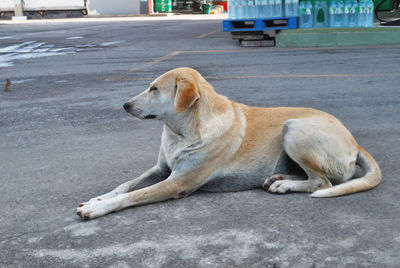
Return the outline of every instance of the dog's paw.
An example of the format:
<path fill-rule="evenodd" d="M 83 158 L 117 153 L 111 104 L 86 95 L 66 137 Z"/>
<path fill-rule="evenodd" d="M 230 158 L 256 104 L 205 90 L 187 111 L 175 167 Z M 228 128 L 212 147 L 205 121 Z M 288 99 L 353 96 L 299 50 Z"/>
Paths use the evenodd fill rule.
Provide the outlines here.
<path fill-rule="evenodd" d="M 104 215 L 117 210 L 118 206 L 118 203 L 111 199 L 107 199 L 109 200 L 91 202 L 81 203 L 76 210 L 76 213 L 81 219 L 86 220 L 90 220 Z"/>
<path fill-rule="evenodd" d="M 268 191 L 271 185 L 275 182 L 279 180 L 283 180 L 284 179 L 283 175 L 279 174 L 275 174 L 266 179 L 262 187 L 266 190 Z"/>
<path fill-rule="evenodd" d="M 291 191 L 291 183 L 293 183 L 289 180 L 275 180 L 275 182 L 274 182 L 269 186 L 268 191 L 274 193 L 286 193 Z"/>

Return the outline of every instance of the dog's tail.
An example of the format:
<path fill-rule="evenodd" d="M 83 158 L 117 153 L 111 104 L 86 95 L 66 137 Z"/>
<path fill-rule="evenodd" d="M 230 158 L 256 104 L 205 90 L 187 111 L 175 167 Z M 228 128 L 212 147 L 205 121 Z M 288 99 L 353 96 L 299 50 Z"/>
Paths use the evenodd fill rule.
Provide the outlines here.
<path fill-rule="evenodd" d="M 356 162 L 359 166 L 361 166 L 365 173 L 363 177 L 350 180 L 341 184 L 339 184 L 329 188 L 318 190 L 311 194 L 311 197 L 333 197 L 345 195 L 362 191 L 368 190 L 373 188 L 379 184 L 381 180 L 381 171 L 378 165 L 374 159 L 365 149 L 358 145 L 359 150 Z"/>

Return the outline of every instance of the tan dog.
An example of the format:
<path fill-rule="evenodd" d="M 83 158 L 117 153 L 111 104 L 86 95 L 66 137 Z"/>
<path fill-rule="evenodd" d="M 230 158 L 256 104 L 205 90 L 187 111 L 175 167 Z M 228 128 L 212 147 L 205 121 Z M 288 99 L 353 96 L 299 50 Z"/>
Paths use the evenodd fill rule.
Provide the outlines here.
<path fill-rule="evenodd" d="M 82 219 L 91 219 L 129 207 L 171 199 L 184 197 L 198 189 L 210 191 L 235 191 L 263 187 L 272 193 L 303 192 L 312 192 L 311 197 L 330 197 L 344 195 L 374 188 L 381 180 L 381 172 L 378 165 L 368 152 L 358 145 L 348 130 L 333 116 L 324 112 L 307 108 L 259 108 L 233 102 L 215 92 L 212 86 L 195 70 L 188 68 L 180 68 L 169 71 L 152 82 L 147 90 L 129 100 L 124 106 L 126 111 L 141 119 L 155 118 L 164 122 L 161 147 L 157 164 L 139 177 L 121 185 L 109 193 L 99 196 L 79 205 L 76 212 Z M 150 180 L 158 179 L 159 183 L 137 190 L 138 183 Z"/>

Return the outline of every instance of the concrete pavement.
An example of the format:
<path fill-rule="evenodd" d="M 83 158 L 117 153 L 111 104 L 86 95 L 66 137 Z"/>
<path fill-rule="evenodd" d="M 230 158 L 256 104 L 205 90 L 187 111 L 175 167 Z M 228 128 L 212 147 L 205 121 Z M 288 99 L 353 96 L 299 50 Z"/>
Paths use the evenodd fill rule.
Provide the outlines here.
<path fill-rule="evenodd" d="M 0 24 L 0 84 L 9 79 L 12 83 L 9 92 L 0 91 L 0 267 L 397 267 L 400 262 L 399 154 L 400 116 L 398 74 L 400 46 L 298 49 L 266 48 L 241 48 L 222 31 L 221 20 L 171 20 L 166 18 L 154 20 L 138 19 L 64 22 L 58 21 L 22 24 Z M 141 121 L 127 115 L 121 106 L 124 102 L 144 89 L 157 76 L 170 69 L 183 66 L 197 68 L 222 95 L 250 105 L 275 106 L 304 106 L 318 108 L 334 114 L 351 130 L 357 141 L 373 155 L 380 165 L 383 173 L 383 183 L 371 191 L 330 199 L 312 199 L 306 194 L 273 195 L 261 190 L 222 194 L 196 193 L 187 198 L 128 209 L 88 222 L 81 221 L 73 212 L 80 202 L 111 190 L 119 184 L 139 175 L 156 162 L 162 125 L 156 121 Z"/>

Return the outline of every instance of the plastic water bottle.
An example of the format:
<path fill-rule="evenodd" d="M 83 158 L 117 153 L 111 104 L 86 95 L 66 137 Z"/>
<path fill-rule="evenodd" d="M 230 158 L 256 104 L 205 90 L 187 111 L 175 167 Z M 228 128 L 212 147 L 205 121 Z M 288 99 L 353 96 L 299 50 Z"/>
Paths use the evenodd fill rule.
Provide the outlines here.
<path fill-rule="evenodd" d="M 284 0 L 277 0 L 277 17 L 283 17 L 284 15 Z"/>
<path fill-rule="evenodd" d="M 367 4 L 365 0 L 360 0 L 359 5 L 359 12 L 357 20 L 357 26 L 360 27 L 365 27 L 366 21 L 366 12 Z"/>
<path fill-rule="evenodd" d="M 282 0 L 283 2 L 283 8 L 284 6 L 283 10 L 284 12 L 283 16 L 285 17 L 288 17 L 290 13 L 291 3 L 292 0 Z"/>
<path fill-rule="evenodd" d="M 358 9 L 357 2 L 354 0 L 352 0 L 350 3 L 351 7 L 350 10 L 350 14 L 348 23 L 348 27 L 356 27 L 357 25 L 357 7 Z"/>
<path fill-rule="evenodd" d="M 232 19 L 232 0 L 228 0 L 228 18 L 231 19 Z"/>
<path fill-rule="evenodd" d="M 306 5 L 304 1 L 300 2 L 300 3 L 298 11 L 299 15 L 299 28 L 307 28 L 307 22 L 308 16 L 306 16 Z"/>
<path fill-rule="evenodd" d="M 234 19 L 239 19 L 240 6 L 241 0 L 234 0 L 234 4 L 232 6 L 234 10 L 233 13 Z"/>
<path fill-rule="evenodd" d="M 329 27 L 335 27 L 335 21 L 337 5 L 336 0 L 335 2 L 334 0 L 329 3 Z"/>
<path fill-rule="evenodd" d="M 234 0 L 229 0 L 228 3 L 228 18 L 231 19 L 236 19 L 236 15 L 235 14 L 236 10 L 235 7 L 236 1 Z"/>
<path fill-rule="evenodd" d="M 260 0 L 260 9 L 259 13 L 261 18 L 266 18 L 267 16 L 267 10 L 268 0 Z"/>
<path fill-rule="evenodd" d="M 272 18 L 276 17 L 276 4 L 277 0 L 270 0 L 271 15 L 271 19 Z"/>
<path fill-rule="evenodd" d="M 285 17 L 289 17 L 298 16 L 298 7 L 299 5 L 298 0 L 285 0 L 285 4 L 284 15 Z"/>
<path fill-rule="evenodd" d="M 268 17 L 273 18 L 275 15 L 275 0 L 269 0 L 269 4 L 270 16 Z"/>
<path fill-rule="evenodd" d="M 303 0 L 300 4 L 299 9 L 299 27 L 302 28 L 312 28 L 313 23 L 312 16 L 312 10 L 313 10 L 311 2 L 309 1 L 303 2 Z"/>
<path fill-rule="evenodd" d="M 298 12 L 299 0 L 292 0 L 293 10 L 294 14 L 293 12 L 292 16 L 298 16 Z"/>
<path fill-rule="evenodd" d="M 337 6 L 335 20 L 335 27 L 344 27 L 344 2 L 342 0 L 338 0 L 340 1 L 337 1 Z"/>
<path fill-rule="evenodd" d="M 351 4 L 350 0 L 345 0 L 344 7 L 344 24 L 343 26 L 345 27 L 349 27 L 350 23 L 351 8 Z"/>
<path fill-rule="evenodd" d="M 307 1 L 306 6 L 306 14 L 308 17 L 307 26 L 308 24 L 307 28 L 312 28 L 313 26 L 313 9 L 314 11 L 312 3 L 309 1 Z"/>
<path fill-rule="evenodd" d="M 248 0 L 248 9 L 247 7 L 248 13 L 248 18 L 250 19 L 254 19 L 255 15 L 254 14 L 254 0 Z"/>
<path fill-rule="evenodd" d="M 299 7 L 298 6 L 299 22 L 299 28 L 304 28 L 303 25 L 305 17 L 305 5 L 304 1 L 301 1 Z"/>
<path fill-rule="evenodd" d="M 292 7 L 293 7 L 292 2 L 292 0 L 284 0 L 284 14 L 282 14 L 286 17 L 290 17 L 293 12 Z"/>
<path fill-rule="evenodd" d="M 261 0 L 254 0 L 254 18 L 259 18 L 260 16 L 260 9 L 261 5 L 260 4 Z"/>
<path fill-rule="evenodd" d="M 242 19 L 243 10 L 242 1 L 243 0 L 236 0 L 236 19 Z"/>
<path fill-rule="evenodd" d="M 243 9 L 242 15 L 242 19 L 248 19 L 248 14 L 249 16 L 248 9 L 248 0 L 242 0 L 242 11 Z"/>
<path fill-rule="evenodd" d="M 269 13 L 270 9 L 269 5 L 268 0 L 262 0 L 262 13 L 261 17 L 264 18 L 268 18 L 270 17 Z"/>
<path fill-rule="evenodd" d="M 242 19 L 246 19 L 248 18 L 247 5 L 247 0 L 242 0 L 242 12 L 241 16 L 242 14 Z"/>
<path fill-rule="evenodd" d="M 269 18 L 272 17 L 271 1 L 272 0 L 264 0 L 264 16 L 265 18 Z"/>
<path fill-rule="evenodd" d="M 373 25 L 373 21 L 374 15 L 373 10 L 374 12 L 374 2 L 373 4 L 372 0 L 368 0 L 367 5 L 366 23 L 366 27 L 372 27 Z"/>

